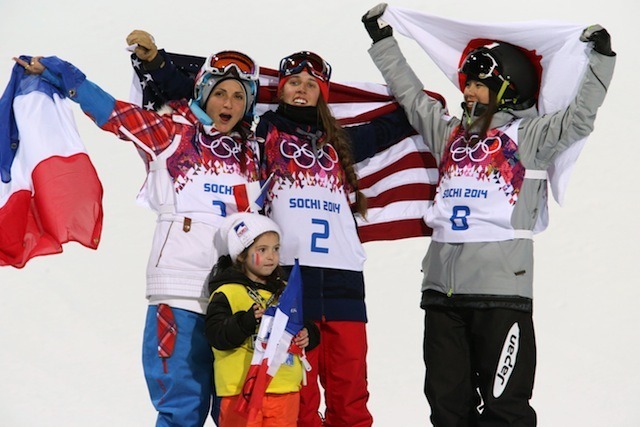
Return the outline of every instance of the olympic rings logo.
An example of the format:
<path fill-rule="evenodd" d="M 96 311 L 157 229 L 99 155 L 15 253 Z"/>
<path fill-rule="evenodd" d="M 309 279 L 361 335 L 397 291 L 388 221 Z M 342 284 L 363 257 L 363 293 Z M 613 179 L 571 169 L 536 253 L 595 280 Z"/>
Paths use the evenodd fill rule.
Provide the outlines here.
<path fill-rule="evenodd" d="M 230 158 L 232 155 L 238 162 L 239 160 L 238 154 L 242 151 L 242 146 L 234 139 L 226 135 L 221 135 L 217 136 L 213 139 L 206 141 L 203 134 L 199 134 L 199 139 L 200 145 L 207 148 L 216 156 L 223 159 Z"/>
<path fill-rule="evenodd" d="M 493 154 L 499 151 L 502 147 L 502 142 L 500 138 L 496 137 L 489 137 L 481 140 L 476 136 L 474 134 L 468 142 L 464 136 L 459 137 L 452 143 L 449 150 L 454 161 L 457 162 L 464 160 L 466 156 L 473 162 L 479 163 L 483 161 Z"/>
<path fill-rule="evenodd" d="M 328 171 L 332 170 L 339 160 L 337 153 L 331 145 L 327 144 L 317 151 L 317 155 L 315 155 L 307 142 L 300 146 L 299 147 L 296 143 L 283 139 L 280 146 L 280 151 L 283 157 L 293 160 L 300 168 L 307 169 L 311 168 L 317 163 L 323 170 Z"/>

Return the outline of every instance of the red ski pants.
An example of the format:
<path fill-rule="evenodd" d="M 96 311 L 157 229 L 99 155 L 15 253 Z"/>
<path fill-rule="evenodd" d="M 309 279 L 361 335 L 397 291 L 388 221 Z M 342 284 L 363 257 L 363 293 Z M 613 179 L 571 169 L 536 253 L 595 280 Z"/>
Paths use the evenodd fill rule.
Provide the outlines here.
<path fill-rule="evenodd" d="M 302 387 L 300 394 L 301 399 L 298 427 L 372 427 L 373 419 L 366 406 L 369 396 L 367 385 L 367 373 L 366 358 L 367 350 L 366 323 L 351 321 L 326 321 L 316 322 L 320 330 L 320 345 L 306 354 L 312 369 L 307 375 L 307 385 Z M 321 399 L 318 379 L 323 387 L 326 407 L 324 425 L 318 412 Z"/>

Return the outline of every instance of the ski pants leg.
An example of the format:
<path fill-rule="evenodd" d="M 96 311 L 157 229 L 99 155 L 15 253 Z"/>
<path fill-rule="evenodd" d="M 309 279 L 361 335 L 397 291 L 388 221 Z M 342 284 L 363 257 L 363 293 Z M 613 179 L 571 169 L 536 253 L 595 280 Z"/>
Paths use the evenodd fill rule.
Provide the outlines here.
<path fill-rule="evenodd" d="M 471 347 L 469 342 L 466 321 L 456 310 L 446 310 L 428 307 L 425 312 L 424 347 L 423 355 L 426 368 L 425 393 L 431 409 L 431 422 L 436 427 L 470 427 L 474 425 L 476 406 L 479 402 L 476 395 L 471 356 Z"/>
<path fill-rule="evenodd" d="M 536 426 L 536 414 L 529 404 L 531 397 L 535 372 L 536 356 L 535 340 L 531 313 L 501 308 L 483 309 L 457 309 L 428 307 L 425 314 L 424 354 L 426 370 L 425 393 L 431 407 L 431 420 L 435 427 L 462 426 L 494 427 L 501 426 Z M 482 406 L 479 407 L 480 399 L 478 389 L 482 398 Z"/>
<path fill-rule="evenodd" d="M 158 335 L 157 306 L 153 305 L 148 308 L 144 333 L 143 350 L 143 365 L 147 384 L 151 399 L 158 413 L 156 427 L 202 427 L 212 407 L 212 400 L 217 400 L 213 386 L 213 354 L 204 333 L 204 315 L 180 309 L 172 308 L 178 331 L 173 352 L 169 358 L 160 358 L 158 352 Z"/>
<path fill-rule="evenodd" d="M 366 322 L 353 321 L 325 321 L 318 323 L 321 333 L 321 344 L 313 351 L 317 350 L 317 365 L 313 367 L 318 370 L 320 382 L 325 391 L 325 399 L 326 409 L 324 427 L 370 427 L 374 421 L 367 407 L 369 395 L 368 391 L 366 358 L 367 352 Z M 308 386 L 318 386 L 310 381 Z"/>
<path fill-rule="evenodd" d="M 471 334 L 477 360 L 478 383 L 483 401 L 483 409 L 478 418 L 478 427 L 508 426 L 513 427 L 536 427 L 537 420 L 536 413 L 529 403 L 532 396 L 536 363 L 536 350 L 534 330 L 531 313 L 513 310 L 496 308 L 487 310 L 474 310 Z"/>
<path fill-rule="evenodd" d="M 307 384 L 302 386 L 300 393 L 300 410 L 298 418 L 298 427 L 323 427 L 323 420 L 320 415 L 319 411 L 321 400 L 321 393 L 319 385 L 320 355 L 320 350 L 323 338 L 321 334 L 320 344 L 312 350 L 306 353 L 308 363 L 312 367 L 311 371 L 306 372 Z"/>

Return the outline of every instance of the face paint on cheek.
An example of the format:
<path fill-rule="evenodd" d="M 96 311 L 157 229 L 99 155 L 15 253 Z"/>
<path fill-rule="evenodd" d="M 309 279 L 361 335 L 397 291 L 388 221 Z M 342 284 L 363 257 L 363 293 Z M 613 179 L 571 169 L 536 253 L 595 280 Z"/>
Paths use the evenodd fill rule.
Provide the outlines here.
<path fill-rule="evenodd" d="M 253 253 L 252 257 L 252 261 L 254 266 L 260 266 L 261 259 L 258 253 Z"/>

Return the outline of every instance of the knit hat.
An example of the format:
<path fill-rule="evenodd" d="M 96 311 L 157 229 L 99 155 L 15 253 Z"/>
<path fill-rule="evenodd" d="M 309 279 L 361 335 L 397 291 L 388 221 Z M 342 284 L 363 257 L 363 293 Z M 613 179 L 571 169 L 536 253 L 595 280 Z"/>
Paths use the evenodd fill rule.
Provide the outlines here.
<path fill-rule="evenodd" d="M 226 218 L 219 231 L 221 235 L 222 240 L 226 240 L 227 248 L 231 259 L 235 262 L 239 254 L 251 246 L 258 237 L 264 233 L 269 232 L 276 232 L 279 236 L 282 234 L 277 224 L 272 220 L 266 216 L 254 213 L 237 213 Z"/>

